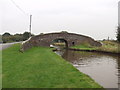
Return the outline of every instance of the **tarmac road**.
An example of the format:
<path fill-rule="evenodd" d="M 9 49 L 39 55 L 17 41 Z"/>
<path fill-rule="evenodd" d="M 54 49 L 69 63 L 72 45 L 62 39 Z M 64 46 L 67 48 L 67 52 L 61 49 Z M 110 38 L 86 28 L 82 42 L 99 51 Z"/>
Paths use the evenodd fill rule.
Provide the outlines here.
<path fill-rule="evenodd" d="M 12 42 L 14 43 L 10 43 L 0 44 L 0 50 L 6 49 L 7 48 L 14 44 L 19 43 L 23 43 L 21 42 Z"/>

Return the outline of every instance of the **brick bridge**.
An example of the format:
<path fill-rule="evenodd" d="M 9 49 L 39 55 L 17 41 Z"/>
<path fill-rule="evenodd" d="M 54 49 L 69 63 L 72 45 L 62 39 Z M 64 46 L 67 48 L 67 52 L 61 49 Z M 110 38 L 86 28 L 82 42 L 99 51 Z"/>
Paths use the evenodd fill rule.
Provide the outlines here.
<path fill-rule="evenodd" d="M 43 46 L 50 47 L 50 43 L 51 45 L 52 43 L 55 39 L 61 39 L 65 41 L 67 47 L 74 46 L 75 45 L 79 45 L 83 43 L 88 43 L 93 46 L 101 46 L 101 43 L 96 41 L 90 37 L 82 35 L 71 33 L 63 32 L 59 32 L 61 33 L 54 33 L 42 34 L 35 36 L 32 37 L 22 43 L 21 51 L 22 50 L 23 51 L 35 46 Z"/>

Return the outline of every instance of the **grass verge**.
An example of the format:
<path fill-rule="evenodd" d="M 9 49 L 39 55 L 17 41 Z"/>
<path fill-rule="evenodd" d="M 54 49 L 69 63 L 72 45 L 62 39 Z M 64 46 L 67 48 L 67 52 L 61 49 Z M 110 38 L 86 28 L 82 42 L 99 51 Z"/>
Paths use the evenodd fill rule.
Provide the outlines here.
<path fill-rule="evenodd" d="M 3 51 L 3 57 L 2 61 L 3 65 L 3 70 L 2 75 L 3 81 L 2 86 L 3 84 L 3 88 L 103 88 L 99 85 L 93 80 L 88 76 L 80 72 L 68 62 L 66 61 L 61 57 L 52 52 L 52 49 L 48 48 L 40 47 L 35 47 L 28 50 L 23 53 L 21 53 L 19 52 L 20 46 L 20 44 L 16 44 L 11 47 L 4 50 Z"/>
<path fill-rule="evenodd" d="M 120 48 L 120 43 L 113 41 L 101 41 L 102 45 L 103 43 L 102 47 L 96 47 L 96 50 L 109 52 L 116 53 L 120 53 L 120 49 L 119 46 Z"/>
<path fill-rule="evenodd" d="M 120 49 L 119 46 L 120 48 L 120 43 L 113 41 L 101 41 L 102 45 L 101 47 L 95 47 L 91 46 L 88 44 L 83 44 L 71 47 L 71 48 L 75 49 L 86 50 L 93 50 L 105 52 L 118 53 L 120 53 Z"/>

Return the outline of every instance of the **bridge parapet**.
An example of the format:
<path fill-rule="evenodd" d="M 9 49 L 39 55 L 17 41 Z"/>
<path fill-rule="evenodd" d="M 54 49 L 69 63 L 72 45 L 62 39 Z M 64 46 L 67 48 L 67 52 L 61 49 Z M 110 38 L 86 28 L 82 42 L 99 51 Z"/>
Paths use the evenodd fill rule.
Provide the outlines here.
<path fill-rule="evenodd" d="M 68 47 L 76 45 L 79 45 L 83 43 L 88 43 L 92 46 L 102 46 L 102 44 L 101 43 L 96 41 L 90 37 L 82 35 L 71 33 L 63 33 L 59 32 L 61 33 L 51 33 L 45 34 L 34 36 L 30 38 L 22 44 L 21 51 L 24 51 L 30 48 L 35 46 L 39 46 L 50 47 L 50 43 L 51 44 L 53 40 L 58 39 L 63 39 L 67 42 L 68 46 L 67 44 Z"/>

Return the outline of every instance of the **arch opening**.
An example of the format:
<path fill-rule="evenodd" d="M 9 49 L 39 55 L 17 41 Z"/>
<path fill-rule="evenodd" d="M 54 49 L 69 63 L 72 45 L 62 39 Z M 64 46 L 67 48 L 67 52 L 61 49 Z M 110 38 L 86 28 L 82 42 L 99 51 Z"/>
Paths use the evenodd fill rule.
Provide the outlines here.
<path fill-rule="evenodd" d="M 72 42 L 72 46 L 75 46 L 75 42 Z"/>
<path fill-rule="evenodd" d="M 50 47 L 55 47 L 64 48 L 68 48 L 68 44 L 67 40 L 59 38 L 57 39 L 52 40 L 51 45 L 50 43 Z"/>

